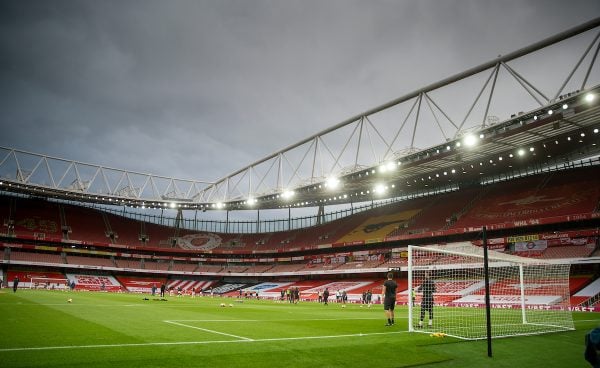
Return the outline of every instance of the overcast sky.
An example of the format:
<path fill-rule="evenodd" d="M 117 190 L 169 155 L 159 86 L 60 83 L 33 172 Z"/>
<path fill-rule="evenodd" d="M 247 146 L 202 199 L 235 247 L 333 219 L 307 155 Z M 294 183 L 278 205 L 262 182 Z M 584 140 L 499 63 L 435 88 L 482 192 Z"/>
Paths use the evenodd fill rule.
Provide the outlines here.
<path fill-rule="evenodd" d="M 489 1 L 485 0 L 387 1 L 316 0 L 110 1 L 0 1 L 0 145 L 68 159 L 167 176 L 212 181 L 350 117 L 439 80 L 600 16 L 600 0 Z"/>

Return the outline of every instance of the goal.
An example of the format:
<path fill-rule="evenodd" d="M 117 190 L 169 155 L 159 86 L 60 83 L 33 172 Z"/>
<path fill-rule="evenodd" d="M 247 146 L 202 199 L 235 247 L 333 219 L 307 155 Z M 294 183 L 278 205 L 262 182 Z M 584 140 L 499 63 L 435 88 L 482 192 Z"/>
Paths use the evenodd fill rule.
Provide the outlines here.
<path fill-rule="evenodd" d="M 68 278 L 57 278 L 35 277 L 31 277 L 31 281 L 29 285 L 30 289 L 36 289 L 59 290 L 64 290 L 68 289 Z"/>
<path fill-rule="evenodd" d="M 483 249 L 467 242 L 441 246 L 408 246 L 408 293 L 414 297 L 409 299 L 409 331 L 442 334 L 468 340 L 487 338 L 486 295 Z M 557 264 L 541 260 L 516 256 L 489 250 L 488 254 L 489 294 L 491 338 L 536 334 L 575 330 L 569 303 L 569 264 Z M 427 294 L 433 283 L 433 304 L 430 309 Z M 433 282 L 424 283 L 428 279 Z"/>

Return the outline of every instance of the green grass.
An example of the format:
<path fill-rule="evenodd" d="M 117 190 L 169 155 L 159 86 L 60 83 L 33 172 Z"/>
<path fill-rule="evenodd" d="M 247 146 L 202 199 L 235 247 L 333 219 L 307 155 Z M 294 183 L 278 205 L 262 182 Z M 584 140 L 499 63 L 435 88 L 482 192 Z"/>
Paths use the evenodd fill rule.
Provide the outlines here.
<path fill-rule="evenodd" d="M 600 315 L 593 313 L 574 313 L 576 331 L 525 337 L 496 339 L 493 344 L 494 358 L 487 358 L 486 341 L 463 341 L 448 337 L 439 338 L 424 334 L 407 332 L 407 308 L 397 307 L 395 327 L 385 327 L 384 315 L 380 305 L 369 309 L 350 304 L 345 310 L 334 304 L 326 307 L 312 302 L 293 305 L 254 300 L 237 303 L 234 299 L 171 297 L 167 301 L 143 300 L 144 296 L 137 294 L 75 293 L 21 290 L 15 294 L 3 288 L 0 292 L 0 366 L 4 368 L 21 367 L 252 367 L 437 367 L 589 367 L 583 359 L 585 333 L 600 324 Z M 219 307 L 221 302 L 232 303 L 234 307 Z"/>

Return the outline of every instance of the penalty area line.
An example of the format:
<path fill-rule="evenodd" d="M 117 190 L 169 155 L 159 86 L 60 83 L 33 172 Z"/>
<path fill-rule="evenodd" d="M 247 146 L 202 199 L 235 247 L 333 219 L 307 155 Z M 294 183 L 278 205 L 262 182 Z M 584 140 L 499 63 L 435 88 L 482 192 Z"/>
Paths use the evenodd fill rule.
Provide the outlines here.
<path fill-rule="evenodd" d="M 337 335 L 316 336 L 294 337 L 276 338 L 254 339 L 224 340 L 198 341 L 170 342 L 157 342 L 141 343 L 119 344 L 80 345 L 60 346 L 33 347 L 17 348 L 0 348 L 0 353 L 5 352 L 34 351 L 62 350 L 73 349 L 115 348 L 138 347 L 167 346 L 201 345 L 216 344 L 247 343 L 272 342 L 284 341 L 329 339 L 340 338 L 363 337 L 382 335 L 403 334 L 409 331 L 395 331 L 393 332 L 364 333 Z"/>

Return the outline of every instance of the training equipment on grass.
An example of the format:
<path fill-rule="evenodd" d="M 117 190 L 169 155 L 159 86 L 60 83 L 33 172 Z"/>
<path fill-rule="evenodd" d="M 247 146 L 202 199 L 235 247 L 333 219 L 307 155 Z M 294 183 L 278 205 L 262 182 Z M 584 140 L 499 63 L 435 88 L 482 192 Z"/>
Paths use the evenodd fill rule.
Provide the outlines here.
<path fill-rule="evenodd" d="M 409 331 L 429 333 L 435 332 L 463 339 L 483 339 L 487 337 L 486 296 L 483 249 L 468 243 L 459 243 L 442 246 L 409 246 L 408 257 L 408 296 L 413 287 L 416 293 L 415 303 L 409 303 Z M 574 330 L 572 315 L 569 309 L 569 264 L 555 264 L 541 260 L 516 256 L 488 250 L 489 294 L 491 338 L 525 335 Z M 430 322 L 429 308 L 425 308 L 423 321 L 421 321 L 423 293 L 419 288 L 428 277 L 435 286 L 433 296 L 433 318 Z"/>

